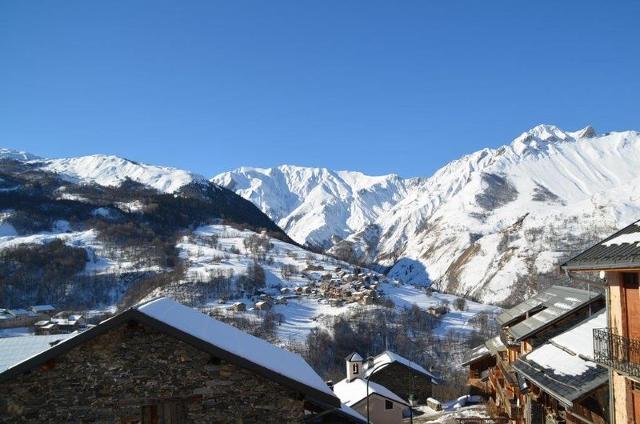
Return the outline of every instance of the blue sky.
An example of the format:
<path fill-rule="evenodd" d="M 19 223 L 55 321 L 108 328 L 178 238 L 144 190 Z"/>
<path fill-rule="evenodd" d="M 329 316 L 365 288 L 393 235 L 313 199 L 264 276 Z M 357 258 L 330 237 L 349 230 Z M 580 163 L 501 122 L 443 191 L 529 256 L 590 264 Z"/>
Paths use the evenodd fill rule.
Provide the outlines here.
<path fill-rule="evenodd" d="M 243 165 L 271 166 L 283 163 L 357 170 L 372 174 L 395 173 L 405 176 L 429 175 L 446 162 L 483 147 L 500 146 L 537 123 L 552 123 L 571 131 L 591 123 L 599 132 L 640 128 L 640 24 L 640 2 L 540 1 L 270 1 L 42 1 L 0 1 L 0 145 L 52 157 L 101 153 L 115 154 L 140 161 L 189 169 L 208 176 Z"/>

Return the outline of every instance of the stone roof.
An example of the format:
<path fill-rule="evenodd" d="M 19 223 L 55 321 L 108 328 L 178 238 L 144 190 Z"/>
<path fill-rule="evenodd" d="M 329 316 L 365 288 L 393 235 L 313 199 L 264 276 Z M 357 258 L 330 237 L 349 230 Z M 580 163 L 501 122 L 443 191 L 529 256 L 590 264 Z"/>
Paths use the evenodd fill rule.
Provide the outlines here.
<path fill-rule="evenodd" d="M 622 268 L 633 268 L 640 267 L 640 221 L 637 221 L 622 229 L 608 237 L 564 263 L 562 267 L 567 270 L 600 270 Z"/>

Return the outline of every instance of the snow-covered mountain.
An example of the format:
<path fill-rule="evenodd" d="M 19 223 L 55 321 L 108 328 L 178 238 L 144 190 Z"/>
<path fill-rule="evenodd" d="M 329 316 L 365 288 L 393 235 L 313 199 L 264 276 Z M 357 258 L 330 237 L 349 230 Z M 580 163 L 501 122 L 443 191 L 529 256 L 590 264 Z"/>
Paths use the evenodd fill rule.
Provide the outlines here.
<path fill-rule="evenodd" d="M 534 289 L 544 275 L 552 272 L 560 261 L 599 237 L 640 217 L 640 174 L 636 171 L 640 165 L 640 133 L 633 131 L 598 134 L 590 127 L 574 132 L 564 131 L 552 125 L 540 125 L 522 134 L 510 143 L 496 149 L 484 149 L 449 163 L 429 178 L 403 179 L 397 176 L 368 177 L 359 173 L 287 166 L 269 169 L 243 168 L 216 176 L 213 181 L 234 191 L 254 203 L 273 219 L 296 241 L 326 247 L 334 245 L 337 237 L 350 241 L 356 250 L 368 260 L 391 266 L 390 277 L 420 283 L 433 282 L 439 288 L 493 302 L 505 300 Z"/>
<path fill-rule="evenodd" d="M 407 181 L 395 175 L 371 177 L 358 172 L 340 171 L 333 171 L 323 168 L 312 168 L 284 165 L 276 168 L 250 168 L 246 167 L 214 177 L 212 181 L 221 186 L 229 188 L 254 203 L 266 213 L 297 242 L 324 247 L 330 247 L 335 237 L 344 238 L 362 229 L 369 223 L 375 222 L 387 211 L 407 195 Z"/>
<path fill-rule="evenodd" d="M 173 168 L 148 165 L 109 155 L 93 155 L 81 157 L 45 160 L 43 169 L 62 174 L 70 178 L 75 182 L 93 182 L 99 185 L 117 187 L 127 178 L 160 191 L 168 193 L 172 193 L 184 186 L 193 182 L 206 182 L 205 178 L 189 172 Z"/>
<path fill-rule="evenodd" d="M 6 159 L 27 162 L 39 169 L 57 174 L 73 183 L 94 183 L 102 186 L 117 187 L 128 179 L 162 192 L 173 193 L 186 185 L 195 182 L 208 184 L 204 177 L 179 169 L 145 164 L 110 155 L 95 155 L 56 159 L 44 159 L 29 153 L 0 147 L 0 159 Z"/>

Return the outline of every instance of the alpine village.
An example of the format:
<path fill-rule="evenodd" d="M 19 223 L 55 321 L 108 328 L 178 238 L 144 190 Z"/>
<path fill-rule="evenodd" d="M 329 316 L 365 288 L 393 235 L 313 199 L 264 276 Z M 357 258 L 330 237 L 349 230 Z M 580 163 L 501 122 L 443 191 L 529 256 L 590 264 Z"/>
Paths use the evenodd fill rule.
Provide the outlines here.
<path fill-rule="evenodd" d="M 354 0 L 210 0 L 58 1 L 0 0 L 0 424 L 640 424 L 640 1 Z"/>
<path fill-rule="evenodd" d="M 37 305 L 22 309 L 3 310 L 0 323 L 5 330 L 33 326 L 33 334 L 0 338 L 0 421 L 8 423 L 76 422 L 145 423 L 253 422 L 362 423 L 440 422 L 477 423 L 640 423 L 640 224 L 635 223 L 615 233 L 560 265 L 558 272 L 566 277 L 566 284 L 551 286 L 496 314 L 497 333 L 464 352 L 460 366 L 468 370 L 464 396 L 452 400 L 435 398 L 434 388 L 446 383 L 447 375 L 436 375 L 432 367 L 423 366 L 389 349 L 378 352 L 353 352 L 344 358 L 343 378 L 338 381 L 325 381 L 302 356 L 247 333 L 214 317 L 167 297 L 150 298 L 109 316 L 65 313 L 50 305 Z M 374 288 L 373 280 L 363 279 L 359 289 Z M 244 303 L 235 302 L 231 309 L 246 311 Z M 256 308 L 273 300 L 263 297 Z"/>

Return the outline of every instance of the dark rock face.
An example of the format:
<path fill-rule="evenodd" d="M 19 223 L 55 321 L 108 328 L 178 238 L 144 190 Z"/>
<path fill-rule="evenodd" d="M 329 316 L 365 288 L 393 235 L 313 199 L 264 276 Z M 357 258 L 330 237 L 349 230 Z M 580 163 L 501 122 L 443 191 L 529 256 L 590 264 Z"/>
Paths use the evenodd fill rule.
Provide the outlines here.
<path fill-rule="evenodd" d="M 482 173 L 482 180 L 486 187 L 482 192 L 476 195 L 476 203 L 482 208 L 486 210 L 492 210 L 501 207 L 513 201 L 517 198 L 518 192 L 516 188 L 508 181 L 506 177 L 495 174 L 487 173 Z"/>
<path fill-rule="evenodd" d="M 78 346 L 42 367 L 9 381 L 0 383 L 0 423 L 149 422 L 214 423 L 290 423 L 303 421 L 304 406 L 300 396 L 292 390 L 230 363 L 215 358 L 167 335 L 137 324 L 121 326 Z"/>
<path fill-rule="evenodd" d="M 547 202 L 564 204 L 564 201 L 557 195 L 544 186 L 539 184 L 538 183 L 534 190 L 532 196 L 532 200 L 540 202 Z"/>
<path fill-rule="evenodd" d="M 432 386 L 431 379 L 421 374 L 414 372 L 409 368 L 395 362 L 382 368 L 373 375 L 370 380 L 375 382 L 384 386 L 405 400 L 409 400 L 409 396 L 413 394 L 416 400 L 422 404 L 426 404 L 426 399 L 432 395 Z"/>

